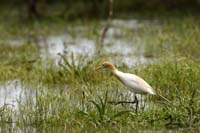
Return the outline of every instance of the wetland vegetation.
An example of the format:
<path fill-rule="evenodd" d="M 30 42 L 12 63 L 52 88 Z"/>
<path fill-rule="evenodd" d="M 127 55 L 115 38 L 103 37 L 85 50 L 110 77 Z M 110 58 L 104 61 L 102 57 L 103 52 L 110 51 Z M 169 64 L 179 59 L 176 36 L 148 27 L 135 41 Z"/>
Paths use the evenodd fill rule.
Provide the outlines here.
<path fill-rule="evenodd" d="M 113 19 L 107 32 L 103 46 L 98 48 L 100 33 L 105 25 L 106 21 L 93 19 L 77 20 L 70 22 L 58 18 L 54 20 L 47 18 L 24 23 L 18 19 L 6 22 L 2 16 L 0 27 L 0 84 L 0 121 L 1 131 L 36 130 L 45 130 L 55 132 L 61 131 L 76 132 L 84 131 L 121 132 L 129 132 L 133 131 L 140 132 L 169 131 L 197 132 L 200 131 L 200 60 L 200 19 L 197 14 L 191 14 L 168 17 L 139 17 L 132 16 Z M 136 113 L 133 105 L 115 106 L 109 104 L 109 101 L 117 101 L 122 100 L 131 101 L 135 100 L 131 93 L 106 70 L 99 72 L 95 72 L 95 67 L 99 65 L 105 59 L 113 62 L 121 70 L 139 75 L 145 79 L 156 91 L 159 95 L 154 96 L 140 96 L 140 103 L 138 113 Z M 159 94 L 170 100 L 168 101 L 162 99 Z M 96 52 L 100 49 L 100 53 Z"/>

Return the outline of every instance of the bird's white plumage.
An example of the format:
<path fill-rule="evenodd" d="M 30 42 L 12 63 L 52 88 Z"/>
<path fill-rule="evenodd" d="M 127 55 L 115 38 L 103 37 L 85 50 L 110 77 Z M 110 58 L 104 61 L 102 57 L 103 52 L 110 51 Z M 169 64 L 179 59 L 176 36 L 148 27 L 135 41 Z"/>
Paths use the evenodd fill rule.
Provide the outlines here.
<path fill-rule="evenodd" d="M 143 79 L 136 75 L 128 73 L 124 73 L 116 69 L 116 70 L 113 71 L 113 72 L 120 80 L 123 84 L 127 86 L 129 90 L 135 93 L 144 94 L 150 94 L 154 95 L 156 94 L 152 87 Z"/>

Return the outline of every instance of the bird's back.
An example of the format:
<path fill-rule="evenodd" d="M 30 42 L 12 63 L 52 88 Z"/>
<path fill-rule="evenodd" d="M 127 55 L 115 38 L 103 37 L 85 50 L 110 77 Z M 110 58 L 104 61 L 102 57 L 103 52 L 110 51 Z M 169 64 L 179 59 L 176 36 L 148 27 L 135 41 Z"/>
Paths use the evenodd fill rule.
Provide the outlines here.
<path fill-rule="evenodd" d="M 135 93 L 144 94 L 150 94 L 154 95 L 156 94 L 154 90 L 145 80 L 138 76 L 133 74 L 128 73 L 124 73 L 120 71 L 118 71 L 117 70 L 116 75 L 124 85 L 126 85 L 129 89 L 131 91 Z"/>

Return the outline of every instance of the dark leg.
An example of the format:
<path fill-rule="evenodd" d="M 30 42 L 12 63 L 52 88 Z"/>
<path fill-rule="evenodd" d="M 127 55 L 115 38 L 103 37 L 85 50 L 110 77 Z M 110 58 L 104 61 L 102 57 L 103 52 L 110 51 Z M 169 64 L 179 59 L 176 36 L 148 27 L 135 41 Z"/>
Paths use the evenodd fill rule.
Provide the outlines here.
<path fill-rule="evenodd" d="M 111 101 L 108 103 L 115 105 L 122 104 L 122 105 L 127 103 L 131 104 L 135 104 L 136 103 L 137 105 L 136 101 L 131 102 L 127 101 L 120 101 L 114 102 L 116 101 Z"/>
<path fill-rule="evenodd" d="M 108 102 L 111 104 L 116 105 L 122 104 L 120 105 L 129 104 L 136 104 L 136 114 L 138 109 L 138 104 L 139 102 L 135 93 L 135 98 L 133 102 L 125 101 L 120 101 L 114 102 L 116 101 L 112 101 Z"/>
<path fill-rule="evenodd" d="M 139 102 L 135 93 L 135 98 L 134 102 L 136 103 L 136 114 L 138 110 L 138 104 Z"/>

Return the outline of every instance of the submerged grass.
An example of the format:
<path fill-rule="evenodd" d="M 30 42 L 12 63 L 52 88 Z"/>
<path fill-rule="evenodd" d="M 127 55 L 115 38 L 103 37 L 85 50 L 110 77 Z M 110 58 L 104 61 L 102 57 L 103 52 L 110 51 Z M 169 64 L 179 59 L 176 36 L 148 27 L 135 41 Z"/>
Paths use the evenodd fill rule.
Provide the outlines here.
<path fill-rule="evenodd" d="M 200 122 L 200 102 L 199 98 L 200 94 L 200 71 L 199 54 L 198 50 L 199 46 L 199 36 L 198 20 L 194 20 L 190 17 L 183 21 L 179 20 L 174 21 L 169 20 L 156 29 L 148 27 L 143 28 L 130 32 L 130 30 L 126 31 L 129 40 L 134 34 L 136 44 L 142 42 L 137 40 L 139 37 L 144 39 L 144 54 L 147 56 L 160 57 L 154 63 L 139 65 L 133 68 L 129 68 L 123 65 L 119 66 L 120 70 L 137 74 L 149 82 L 159 95 L 153 96 L 145 96 L 145 105 L 139 109 L 138 113 L 135 113 L 135 106 L 114 106 L 109 104 L 108 101 L 129 100 L 133 99 L 123 92 L 125 88 L 106 70 L 97 73 L 93 70 L 101 61 L 103 57 L 96 55 L 91 59 L 81 56 L 76 56 L 72 54 L 60 54 L 60 61 L 57 66 L 52 59 L 43 60 L 40 56 L 40 47 L 31 43 L 19 45 L 13 45 L 1 44 L 0 51 L 1 62 L 0 65 L 0 81 L 3 82 L 14 79 L 19 79 L 24 85 L 31 84 L 34 90 L 34 100 L 27 96 L 26 101 L 18 99 L 18 109 L 16 110 L 6 104 L 0 108 L 0 123 L 1 127 L 12 127 L 13 124 L 18 127 L 23 128 L 28 126 L 44 128 L 55 127 L 64 127 L 71 131 L 83 131 L 81 130 L 91 131 L 104 130 L 116 132 L 123 131 L 131 131 L 139 129 L 148 129 L 153 130 L 166 129 L 194 128 L 199 130 Z M 169 103 L 159 96 L 160 94 L 169 100 Z M 125 34 L 117 37 L 125 37 Z"/>
<path fill-rule="evenodd" d="M 159 64 L 156 64 L 148 65 L 146 69 L 142 69 L 142 76 L 144 73 L 144 77 L 147 73 L 149 75 L 147 76 L 146 77 L 147 81 L 152 82 L 153 85 L 157 92 L 165 97 L 170 100 L 170 102 L 162 103 L 164 104 L 163 108 L 163 112 L 167 112 L 165 114 L 166 120 L 169 120 L 169 123 L 165 126 L 175 125 L 179 127 L 180 126 L 187 127 L 187 126 L 191 127 L 199 124 L 199 118 L 198 113 L 200 110 L 199 106 L 199 102 L 200 102 L 198 98 L 200 93 L 199 91 L 200 85 L 200 78 L 198 75 L 200 72 L 200 67 L 199 62 L 195 61 L 193 58 L 185 57 L 186 58 L 181 57 L 179 58 L 175 57 L 175 58 L 167 60 L 162 61 L 161 60 Z M 154 98 L 156 98 L 160 99 L 158 96 Z"/>
<path fill-rule="evenodd" d="M 39 58 L 38 51 L 39 53 L 39 49 L 37 46 L 30 44 L 23 44 L 19 46 L 16 45 L 0 44 L 0 52 L 1 50 L 0 57 L 1 61 L 0 68 L 0 73 L 1 75 L 0 80 L 3 81 L 9 80 L 12 79 L 21 78 L 26 75 L 26 73 L 32 70 L 34 66 L 34 62 Z"/>
<path fill-rule="evenodd" d="M 146 34 L 144 34 L 144 35 L 147 40 L 147 44 L 145 48 L 145 54 L 147 55 L 151 55 L 157 57 L 159 57 L 163 55 L 163 53 L 167 54 L 167 56 L 168 56 L 175 53 L 176 54 L 178 53 L 183 55 L 184 56 L 192 56 L 198 59 L 200 56 L 198 49 L 200 48 L 199 41 L 200 32 L 199 30 L 200 22 L 198 17 L 193 16 L 189 16 L 181 19 L 171 19 L 164 21 L 160 28 L 158 27 L 154 29 L 148 28 L 145 30 Z"/>
<path fill-rule="evenodd" d="M 58 80 L 61 82 L 56 82 L 49 80 L 45 86 L 39 86 L 36 89 L 36 94 L 35 101 L 32 99 L 27 99 L 26 102 L 19 102 L 19 110 L 13 110 L 12 108 L 8 108 L 10 111 L 1 112 L 1 122 L 6 125 L 4 121 L 13 122 L 20 127 L 25 126 L 42 127 L 44 128 L 60 126 L 66 127 L 70 130 L 88 130 L 92 131 L 101 129 L 108 130 L 112 129 L 113 131 L 124 130 L 135 130 L 139 128 L 153 129 L 165 128 L 174 129 L 191 127 L 189 128 L 194 128 L 199 126 L 200 118 L 199 114 L 200 110 L 199 105 L 199 76 L 200 72 L 199 63 L 195 61 L 192 57 L 175 57 L 172 59 L 162 59 L 158 62 L 152 64 L 144 65 L 143 67 L 131 69 L 130 72 L 136 73 L 141 76 L 151 84 L 155 88 L 157 93 L 162 95 L 171 101 L 169 102 L 164 101 L 159 95 L 146 99 L 146 109 L 139 109 L 138 113 L 135 113 L 134 106 L 114 106 L 109 104 L 108 101 L 118 100 L 122 99 L 131 100 L 131 96 L 130 99 L 120 93 L 125 89 L 118 83 L 116 83 L 114 78 L 107 78 L 107 71 L 100 72 L 100 75 L 96 75 L 93 71 L 89 71 L 91 67 L 89 67 L 82 73 L 80 69 L 78 74 L 68 74 Z M 41 77 L 47 78 L 47 74 L 57 75 L 57 70 L 49 72 L 50 70 L 46 68 Z M 84 74 L 87 78 L 88 74 L 93 75 L 93 81 L 84 82 Z M 61 86 L 57 87 L 49 86 L 51 84 L 65 84 L 66 81 L 66 84 L 64 88 Z M 61 66 L 57 68 L 61 73 L 68 72 Z M 150 100 L 152 104 L 148 105 Z M 33 71 L 37 73 L 37 69 Z M 40 79 L 40 83 L 44 81 Z M 46 90 L 43 88 L 50 88 Z M 125 70 L 127 68 L 121 68 Z M 68 70 L 74 72 L 74 70 Z M 82 76 L 79 76 L 80 72 Z"/>

